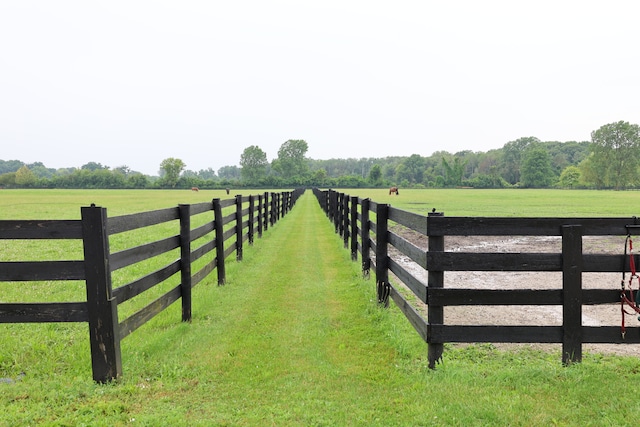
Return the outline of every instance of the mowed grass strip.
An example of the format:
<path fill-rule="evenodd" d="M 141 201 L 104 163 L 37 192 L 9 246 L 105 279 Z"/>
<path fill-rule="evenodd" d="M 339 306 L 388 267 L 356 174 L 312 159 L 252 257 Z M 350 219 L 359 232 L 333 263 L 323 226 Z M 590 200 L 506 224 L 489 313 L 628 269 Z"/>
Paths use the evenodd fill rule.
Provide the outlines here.
<path fill-rule="evenodd" d="M 222 291 L 234 294 L 234 304 L 226 304 L 224 324 L 205 339 L 213 357 L 207 362 L 216 375 L 220 395 L 216 397 L 210 416 L 218 421 L 250 425 L 324 425 L 374 422 L 380 414 L 376 408 L 387 407 L 388 403 L 375 397 L 385 395 L 386 381 L 379 379 L 389 375 L 396 352 L 383 331 L 372 327 L 370 315 L 379 310 L 372 300 L 374 283 L 362 280 L 358 263 L 353 263 L 326 217 L 310 195 L 300 200 L 294 211 L 269 231 L 268 245 L 256 244 L 247 257 L 230 272 L 230 280 Z"/>

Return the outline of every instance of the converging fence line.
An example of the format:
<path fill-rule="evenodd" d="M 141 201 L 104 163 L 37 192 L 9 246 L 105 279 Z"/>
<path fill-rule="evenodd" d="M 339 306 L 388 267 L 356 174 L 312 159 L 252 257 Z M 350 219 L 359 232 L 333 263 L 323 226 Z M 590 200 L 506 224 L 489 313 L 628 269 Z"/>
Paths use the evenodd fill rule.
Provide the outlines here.
<path fill-rule="evenodd" d="M 269 193 L 247 196 L 238 195 L 231 200 L 214 199 L 209 203 L 183 204 L 176 207 L 113 217 L 108 217 L 106 208 L 93 205 L 81 208 L 81 220 L 0 220 L 0 239 L 23 240 L 81 240 L 83 245 L 83 259 L 54 261 L 12 261 L 0 262 L 0 282 L 45 281 L 85 281 L 87 299 L 79 302 L 18 303 L 0 303 L 0 323 L 85 322 L 89 325 L 93 379 L 98 382 L 108 382 L 122 375 L 120 341 L 179 299 L 182 301 L 182 321 L 191 321 L 191 289 L 217 269 L 217 283 L 222 286 L 226 280 L 225 259 L 235 253 L 237 260 L 242 260 L 244 243 L 253 244 L 256 235 L 261 238 L 263 232 L 288 213 L 304 190 L 300 189 L 289 192 Z M 110 251 L 109 238 L 115 235 L 165 223 L 177 221 L 179 225 L 177 233 L 165 238 L 118 251 Z M 175 250 L 179 250 L 179 258 L 144 276 L 114 289 L 112 285 L 112 272 Z M 161 296 L 121 322 L 118 318 L 118 306 L 178 274 L 180 282 Z M 211 213 L 212 218 L 194 229 L 191 223 L 193 216 Z M 198 271 L 192 272 L 193 263 L 200 259 L 206 261 Z M 193 249 L 192 244 L 197 241 L 199 246 Z"/>
<path fill-rule="evenodd" d="M 386 305 L 392 299 L 428 345 L 429 366 L 433 369 L 443 354 L 443 344 L 448 342 L 562 343 L 562 360 L 564 364 L 582 361 L 582 343 L 640 343 L 640 327 L 594 326 L 582 326 L 582 305 L 620 304 L 626 293 L 620 289 L 582 289 L 582 274 L 589 272 L 635 272 L 634 265 L 640 265 L 636 255 L 591 254 L 583 252 L 582 236 L 627 236 L 640 228 L 636 217 L 622 218 L 511 218 L 489 217 L 446 217 L 442 212 L 433 212 L 424 216 L 334 191 L 313 189 L 316 198 L 355 259 L 361 254 L 363 274 L 368 274 L 371 264 L 375 264 L 376 284 L 379 303 Z M 548 305 L 562 305 L 562 326 L 545 326 L 447 325 L 444 321 L 444 306 L 469 306 Z M 444 276 L 447 271 L 519 272 L 562 271 L 562 279 L 557 289 L 473 289 L 444 287 Z M 444 251 L 446 236 L 559 236 L 562 240 L 561 253 L 504 253 Z M 428 237 L 428 247 L 426 252 L 388 229 L 389 221 L 401 225 Z M 427 284 L 423 283 L 389 255 L 388 246 L 392 246 L 427 272 Z M 390 271 L 420 300 L 427 305 L 427 319 L 387 280 Z"/>

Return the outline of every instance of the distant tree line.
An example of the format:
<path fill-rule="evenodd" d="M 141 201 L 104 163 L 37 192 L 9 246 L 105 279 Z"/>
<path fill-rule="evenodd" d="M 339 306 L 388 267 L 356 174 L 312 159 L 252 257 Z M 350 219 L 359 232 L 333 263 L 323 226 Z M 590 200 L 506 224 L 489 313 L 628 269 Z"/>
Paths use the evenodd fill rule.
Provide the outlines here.
<path fill-rule="evenodd" d="M 17 160 L 0 160 L 0 186 L 7 188 L 218 188 L 288 188 L 306 186 L 345 188 L 398 186 L 406 188 L 445 188 L 462 187 L 485 188 L 572 188 L 621 189 L 640 188 L 640 126 L 622 121 L 602 126 L 591 134 L 591 141 L 542 141 L 535 137 L 524 137 L 506 143 L 502 148 L 483 152 L 467 150 L 453 153 L 443 150 L 428 155 L 392 156 L 381 158 L 337 158 L 326 160 L 316 160 L 305 157 L 309 147 L 305 140 L 288 140 L 280 146 L 276 158 L 269 162 L 266 154 L 257 144 L 245 148 L 239 160 L 239 166 L 223 166 L 217 172 L 210 168 L 196 172 L 186 169 L 186 165 L 180 158 L 167 158 L 161 162 L 158 176 L 149 176 L 131 170 L 126 166 L 111 168 L 92 161 L 79 168 L 50 169 L 40 162 L 25 164 Z"/>

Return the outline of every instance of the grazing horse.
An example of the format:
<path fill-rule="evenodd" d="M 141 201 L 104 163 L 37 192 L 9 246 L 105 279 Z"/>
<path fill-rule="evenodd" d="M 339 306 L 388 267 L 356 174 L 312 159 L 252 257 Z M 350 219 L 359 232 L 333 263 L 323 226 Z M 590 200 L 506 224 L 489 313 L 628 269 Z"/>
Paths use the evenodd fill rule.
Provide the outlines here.
<path fill-rule="evenodd" d="M 197 192 L 199 191 L 199 188 L 197 187 L 192 187 L 191 190 Z"/>
<path fill-rule="evenodd" d="M 228 188 L 226 188 L 226 194 L 229 195 L 230 193 L 230 189 Z"/>
<path fill-rule="evenodd" d="M 397 195 L 399 195 L 398 187 L 391 187 L 389 191 L 389 195 L 393 194 L 394 192 Z"/>

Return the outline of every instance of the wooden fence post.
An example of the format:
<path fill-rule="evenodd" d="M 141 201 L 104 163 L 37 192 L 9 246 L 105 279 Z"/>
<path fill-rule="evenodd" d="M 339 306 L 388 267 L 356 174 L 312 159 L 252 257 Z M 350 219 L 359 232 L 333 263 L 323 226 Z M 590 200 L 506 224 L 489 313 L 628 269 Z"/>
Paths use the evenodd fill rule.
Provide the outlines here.
<path fill-rule="evenodd" d="M 269 193 L 265 191 L 264 196 L 264 216 L 263 220 L 264 222 L 263 227 L 265 231 L 268 230 L 269 222 L 269 210 L 270 204 Z"/>
<path fill-rule="evenodd" d="M 288 212 L 288 197 L 289 193 L 285 191 L 281 192 L 281 201 L 282 199 L 281 208 L 281 216 L 279 217 L 283 218 Z"/>
<path fill-rule="evenodd" d="M 340 195 L 341 194 L 334 190 L 331 193 L 331 219 L 335 228 L 336 233 L 340 232 L 340 216 L 338 212 L 340 212 Z"/>
<path fill-rule="evenodd" d="M 120 336 L 117 307 L 117 301 L 112 295 L 112 288 L 109 258 L 109 247 L 106 209 L 98 207 L 92 204 L 91 207 L 82 207 L 81 209 L 87 303 L 93 377 L 94 381 L 103 383 L 113 380 L 122 375 Z"/>
<path fill-rule="evenodd" d="M 388 251 L 388 204 L 378 204 L 376 212 L 376 281 L 377 287 L 378 303 L 388 308 L 390 292 L 390 285 L 388 279 L 388 270 L 389 266 Z"/>
<path fill-rule="evenodd" d="M 257 229 L 258 237 L 260 238 L 262 237 L 263 223 L 263 195 L 258 195 L 257 214 Z"/>
<path fill-rule="evenodd" d="M 582 252 L 582 225 L 564 225 L 562 229 L 563 297 L 563 330 L 562 363 L 566 365 L 582 360 L 582 274 L 583 269 Z"/>
<path fill-rule="evenodd" d="M 343 222 L 342 218 L 343 214 L 343 207 L 344 193 L 337 193 L 336 213 L 335 220 L 335 227 L 336 231 L 341 237 L 343 234 Z"/>
<path fill-rule="evenodd" d="M 322 205 L 325 213 L 328 217 L 329 215 L 329 208 L 330 204 L 329 199 L 330 191 L 328 190 L 324 191 L 323 192 Z"/>
<path fill-rule="evenodd" d="M 217 198 L 212 201 L 214 213 L 214 226 L 215 232 L 216 254 L 216 267 L 218 275 L 218 285 L 224 285 L 226 280 L 224 248 L 223 216 L 220 199 Z"/>
<path fill-rule="evenodd" d="M 363 276 L 368 278 L 370 274 L 371 261 L 370 254 L 371 245 L 370 240 L 370 223 L 369 219 L 370 199 L 367 198 L 361 201 L 361 235 L 362 255 L 361 253 L 362 261 L 362 268 Z"/>
<path fill-rule="evenodd" d="M 358 238 L 357 227 L 357 215 L 358 197 L 353 196 L 355 197 L 351 197 L 351 211 L 350 209 L 351 216 L 350 220 L 351 252 L 351 258 L 353 262 L 357 260 L 358 243 L 357 236 Z"/>
<path fill-rule="evenodd" d="M 250 195 L 248 199 L 249 199 L 248 224 L 248 241 L 250 245 L 253 244 L 254 240 L 254 223 L 255 219 L 254 214 L 254 196 Z"/>
<path fill-rule="evenodd" d="M 430 369 L 435 369 L 436 363 L 440 361 L 442 357 L 444 347 L 442 343 L 431 342 L 432 335 L 429 331 L 427 340 L 428 344 L 428 363 Z M 444 322 L 444 313 L 443 306 L 437 306 L 428 302 L 428 314 L 427 319 L 429 325 L 442 325 Z M 444 252 L 444 235 L 432 235 L 430 231 L 430 225 L 427 218 L 428 252 Z M 428 288 L 440 288 L 444 287 L 444 271 L 434 271 L 427 264 L 428 274 Z M 428 214 L 428 217 L 437 216 L 443 216 L 445 213 L 433 212 Z"/>
<path fill-rule="evenodd" d="M 349 214 L 349 207 L 350 195 L 343 195 L 342 212 L 342 234 L 344 242 L 344 247 L 345 249 L 349 247 L 349 239 L 350 235 L 349 230 L 349 223 L 350 219 Z"/>
<path fill-rule="evenodd" d="M 190 204 L 179 204 L 180 232 L 181 271 L 181 283 L 182 317 L 182 321 L 187 322 L 191 321 L 192 311 L 192 304 L 191 291 L 192 287 L 191 264 L 191 239 Z"/>
<path fill-rule="evenodd" d="M 242 218 L 242 196 L 237 194 L 235 198 L 236 210 L 236 257 L 237 261 L 241 261 L 243 258 L 243 236 L 242 229 L 243 231 Z"/>
<path fill-rule="evenodd" d="M 270 223 L 273 227 L 276 221 L 277 209 L 276 198 L 277 200 L 277 193 L 272 192 L 271 195 L 270 219 Z"/>

